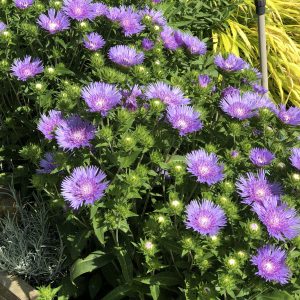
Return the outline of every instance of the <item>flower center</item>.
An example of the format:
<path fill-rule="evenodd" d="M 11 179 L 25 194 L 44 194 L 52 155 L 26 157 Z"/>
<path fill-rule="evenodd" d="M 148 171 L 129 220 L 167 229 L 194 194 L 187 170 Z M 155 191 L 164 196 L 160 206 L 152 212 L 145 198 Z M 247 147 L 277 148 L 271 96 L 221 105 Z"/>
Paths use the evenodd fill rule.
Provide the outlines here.
<path fill-rule="evenodd" d="M 265 163 L 265 159 L 262 157 L 258 157 L 257 161 L 260 163 Z"/>
<path fill-rule="evenodd" d="M 103 107 L 105 103 L 105 99 L 101 98 L 98 98 L 95 104 L 96 104 L 96 107 L 100 108 L 104 108 Z"/>
<path fill-rule="evenodd" d="M 82 13 L 82 8 L 80 7 L 76 7 L 75 10 L 74 9 L 76 15 L 81 15 Z"/>
<path fill-rule="evenodd" d="M 73 133 L 72 136 L 75 141 L 79 143 L 84 141 L 85 137 L 84 130 L 80 129 L 82 130 L 78 130 Z"/>
<path fill-rule="evenodd" d="M 209 174 L 210 170 L 211 169 L 207 166 L 200 166 L 199 165 L 198 170 L 200 174 L 201 175 L 205 175 Z"/>
<path fill-rule="evenodd" d="M 260 198 L 264 197 L 266 194 L 265 190 L 262 188 L 260 188 L 255 191 L 255 195 Z"/>
<path fill-rule="evenodd" d="M 188 124 L 187 123 L 185 120 L 179 119 L 177 123 L 178 127 L 183 128 L 181 129 L 186 129 Z"/>
<path fill-rule="evenodd" d="M 279 215 L 271 215 L 269 222 L 269 223 L 272 227 L 276 227 L 280 225 L 280 221 L 281 221 L 279 217 L 277 216 Z"/>
<path fill-rule="evenodd" d="M 273 273 L 275 268 L 274 264 L 270 261 L 265 261 L 264 263 L 263 261 L 262 267 L 265 272 L 271 274 L 269 273 Z"/>
<path fill-rule="evenodd" d="M 81 186 L 81 191 L 84 196 L 90 195 L 93 191 L 93 185 L 89 182 L 85 183 Z"/>
<path fill-rule="evenodd" d="M 49 29 L 51 30 L 55 30 L 59 27 L 58 26 L 57 22 L 49 22 Z"/>
<path fill-rule="evenodd" d="M 236 114 L 239 116 L 244 116 L 245 114 L 245 109 L 241 107 L 238 107 L 236 110 Z"/>
<path fill-rule="evenodd" d="M 209 228 L 211 224 L 211 219 L 206 216 L 200 216 L 198 219 L 199 226 L 205 229 Z"/>
<path fill-rule="evenodd" d="M 290 117 L 288 114 L 284 113 L 282 114 L 282 118 L 285 122 L 289 122 L 291 118 Z"/>
<path fill-rule="evenodd" d="M 26 76 L 31 76 L 32 74 L 32 70 L 28 67 L 23 70 L 23 74 Z"/>

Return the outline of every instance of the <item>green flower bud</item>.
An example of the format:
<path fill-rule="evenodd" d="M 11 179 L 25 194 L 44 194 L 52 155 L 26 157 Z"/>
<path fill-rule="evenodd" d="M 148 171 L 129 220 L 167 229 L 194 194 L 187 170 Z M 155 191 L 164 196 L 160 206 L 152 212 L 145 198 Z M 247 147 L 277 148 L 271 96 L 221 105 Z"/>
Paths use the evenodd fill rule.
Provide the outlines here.
<path fill-rule="evenodd" d="M 219 284 L 222 289 L 227 290 L 233 290 L 235 288 L 235 284 L 236 280 L 232 275 L 228 274 L 221 274 L 219 277 Z"/>
<path fill-rule="evenodd" d="M 101 128 L 98 132 L 97 137 L 98 135 L 100 139 L 101 138 L 109 142 L 111 142 L 112 141 L 114 137 L 113 132 L 110 126 L 105 126 Z"/>
<path fill-rule="evenodd" d="M 242 131 L 242 127 L 240 123 L 230 123 L 229 128 L 229 129 L 233 135 L 238 137 L 239 136 L 241 135 Z"/>

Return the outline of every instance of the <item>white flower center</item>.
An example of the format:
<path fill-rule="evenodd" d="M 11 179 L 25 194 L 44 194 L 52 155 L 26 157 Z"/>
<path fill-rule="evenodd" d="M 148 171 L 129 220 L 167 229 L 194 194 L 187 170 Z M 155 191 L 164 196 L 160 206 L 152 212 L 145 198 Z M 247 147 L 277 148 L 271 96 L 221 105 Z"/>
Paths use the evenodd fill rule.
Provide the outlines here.
<path fill-rule="evenodd" d="M 106 100 L 102 98 L 98 98 L 95 104 L 96 104 L 96 107 L 100 108 L 104 108 L 102 107 L 104 106 L 106 101 L 104 101 Z"/>
<path fill-rule="evenodd" d="M 81 15 L 82 13 L 82 8 L 80 7 L 76 7 L 75 10 L 75 14 L 77 15 Z"/>
<path fill-rule="evenodd" d="M 203 176 L 209 174 L 210 170 L 211 169 L 207 166 L 200 166 L 199 165 L 198 170 L 201 176 L 202 174 Z"/>
<path fill-rule="evenodd" d="M 210 218 L 209 218 L 206 216 L 200 216 L 198 220 L 199 226 L 206 229 L 210 227 L 211 222 Z"/>
<path fill-rule="evenodd" d="M 291 118 L 290 117 L 288 114 L 284 113 L 283 115 L 282 113 L 282 119 L 286 122 L 290 121 Z"/>
<path fill-rule="evenodd" d="M 32 70 L 30 68 L 26 68 L 23 70 L 23 74 L 26 76 L 28 76 L 32 75 Z"/>
<path fill-rule="evenodd" d="M 274 264 L 270 261 L 267 261 L 262 264 L 262 268 L 263 268 L 265 272 L 269 273 L 273 273 L 275 268 Z"/>
<path fill-rule="evenodd" d="M 281 221 L 279 217 L 276 215 L 272 215 L 269 221 L 269 222 L 271 226 L 276 227 L 280 225 L 280 221 Z"/>
<path fill-rule="evenodd" d="M 53 22 L 51 20 L 49 23 L 49 29 L 52 30 L 56 30 L 58 27 L 59 26 L 57 22 Z"/>
<path fill-rule="evenodd" d="M 236 109 L 236 114 L 239 116 L 243 116 L 245 113 L 245 109 L 240 107 Z"/>
<path fill-rule="evenodd" d="M 79 130 L 75 131 L 72 135 L 72 138 L 77 142 L 79 143 L 83 141 L 85 139 L 85 135 L 83 130 Z"/>
<path fill-rule="evenodd" d="M 186 121 L 181 119 L 179 119 L 177 123 L 178 127 L 180 127 L 182 129 L 186 129 L 188 125 Z"/>
<path fill-rule="evenodd" d="M 88 183 L 84 183 L 81 188 L 81 191 L 84 196 L 90 195 L 93 191 L 93 185 L 91 183 L 87 182 Z"/>
<path fill-rule="evenodd" d="M 257 189 L 255 192 L 255 195 L 260 198 L 264 197 L 266 193 L 264 189 L 260 188 L 261 189 Z"/>

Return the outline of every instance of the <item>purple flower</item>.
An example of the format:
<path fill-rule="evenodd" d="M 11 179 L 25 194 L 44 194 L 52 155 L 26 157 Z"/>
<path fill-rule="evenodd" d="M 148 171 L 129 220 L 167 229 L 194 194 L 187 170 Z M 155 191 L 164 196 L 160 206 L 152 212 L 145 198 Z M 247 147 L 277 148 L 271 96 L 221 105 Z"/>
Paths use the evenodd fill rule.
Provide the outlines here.
<path fill-rule="evenodd" d="M 105 44 L 105 42 L 102 36 L 97 33 L 92 32 L 92 33 L 87 34 L 85 38 L 83 40 L 85 48 L 90 49 L 88 50 L 96 51 L 103 47 Z"/>
<path fill-rule="evenodd" d="M 93 112 L 99 112 L 103 115 L 106 115 L 108 111 L 112 109 L 120 103 L 122 96 L 120 92 L 116 89 L 115 85 L 101 82 L 95 82 L 90 84 L 82 89 L 82 96 L 89 108 Z"/>
<path fill-rule="evenodd" d="M 65 200 L 69 202 L 71 207 L 77 210 L 80 206 L 88 204 L 93 204 L 104 196 L 105 191 L 108 186 L 108 182 L 103 180 L 106 180 L 106 175 L 98 168 L 94 166 L 87 167 L 79 167 L 74 169 L 70 176 L 64 179 L 61 186 L 62 194 Z"/>
<path fill-rule="evenodd" d="M 1 33 L 6 30 L 7 26 L 4 22 L 0 21 L 0 33 Z"/>
<path fill-rule="evenodd" d="M 230 154 L 233 158 L 237 158 L 240 154 L 239 153 L 237 150 L 232 150 Z"/>
<path fill-rule="evenodd" d="M 154 45 L 154 42 L 151 40 L 147 38 L 144 38 L 142 41 L 142 46 L 145 51 L 149 51 L 149 50 L 153 49 Z"/>
<path fill-rule="evenodd" d="M 118 7 L 112 7 L 108 8 L 108 9 L 106 13 L 106 16 L 109 20 L 115 22 L 113 21 L 118 21 L 121 13 L 121 9 Z"/>
<path fill-rule="evenodd" d="M 95 16 L 95 12 L 94 7 L 91 0 L 64 0 L 63 5 L 63 9 L 66 15 L 73 19 L 80 21 L 82 21 L 86 19 L 92 20 Z"/>
<path fill-rule="evenodd" d="M 200 116 L 198 112 L 194 111 L 192 107 L 186 106 L 169 106 L 167 110 L 167 117 L 168 121 L 172 124 L 172 127 L 179 130 L 180 137 L 181 136 L 183 136 L 189 133 L 195 132 L 201 130 L 203 126 L 202 122 L 200 120 Z"/>
<path fill-rule="evenodd" d="M 291 164 L 297 169 L 300 170 L 300 148 L 292 148 L 292 155 L 290 157 Z"/>
<path fill-rule="evenodd" d="M 146 8 L 140 11 L 139 13 L 142 18 L 147 18 L 151 19 L 152 23 L 161 26 L 163 26 L 167 24 L 167 22 L 161 11 L 154 10 L 149 8 L 150 7 L 146 7 Z"/>
<path fill-rule="evenodd" d="M 258 105 L 257 107 L 257 102 L 258 100 L 256 94 L 248 92 L 247 92 L 242 95 L 242 96 L 236 93 L 231 94 L 233 95 L 229 95 L 225 98 L 222 98 L 220 105 L 221 109 L 227 114 L 233 118 L 238 118 L 236 119 L 242 120 L 250 118 L 256 115 L 257 115 Z"/>
<path fill-rule="evenodd" d="M 108 56 L 111 61 L 124 67 L 129 67 L 135 65 L 142 64 L 144 60 L 144 53 L 142 52 L 138 52 L 134 49 L 130 47 L 123 45 L 119 45 L 110 48 Z"/>
<path fill-rule="evenodd" d="M 293 125 L 295 126 L 300 125 L 300 109 L 296 107 L 291 107 L 287 109 L 285 105 L 281 104 L 277 113 L 278 118 L 284 123 L 289 125 Z"/>
<path fill-rule="evenodd" d="M 107 13 L 108 9 L 106 5 L 100 2 L 96 3 L 92 3 L 92 8 L 94 12 L 94 17 L 105 16 Z"/>
<path fill-rule="evenodd" d="M 198 78 L 198 80 L 200 87 L 205 88 L 210 84 L 211 80 L 211 78 L 207 75 L 199 75 Z"/>
<path fill-rule="evenodd" d="M 69 19 L 60 11 L 56 12 L 55 9 L 49 9 L 48 12 L 48 16 L 44 14 L 39 15 L 38 23 L 41 27 L 48 31 L 51 34 L 53 34 L 60 31 L 68 29 L 70 25 Z"/>
<path fill-rule="evenodd" d="M 54 110 L 50 110 L 48 114 L 48 116 L 44 114 L 42 114 L 41 118 L 38 124 L 38 130 L 41 131 L 44 135 L 46 139 L 51 140 L 55 137 L 54 136 L 53 134 L 57 127 L 63 124 L 64 122 L 63 116 L 61 112 L 59 111 Z"/>
<path fill-rule="evenodd" d="M 182 41 L 192 55 L 193 54 L 204 55 L 207 51 L 207 47 L 205 43 L 196 37 L 194 37 L 188 34 L 183 34 L 182 37 Z"/>
<path fill-rule="evenodd" d="M 190 100 L 187 98 L 185 98 L 183 93 L 179 88 L 170 86 L 165 83 L 161 82 L 156 82 L 158 83 L 151 84 L 149 85 L 145 94 L 145 96 L 149 99 L 159 99 L 166 104 L 175 106 L 176 105 L 184 105 L 189 104 Z"/>
<path fill-rule="evenodd" d="M 278 111 L 275 104 L 273 103 L 267 95 L 261 95 L 257 93 L 256 92 L 257 98 L 257 108 L 266 108 L 273 112 L 273 113 L 277 113 Z M 254 95 L 256 94 L 254 93 L 253 93 Z"/>
<path fill-rule="evenodd" d="M 121 6 L 119 9 L 119 14 L 116 19 L 119 23 L 119 24 L 122 28 L 125 36 L 130 36 L 139 33 L 145 29 L 145 26 L 140 23 L 141 21 L 141 16 L 130 7 Z"/>
<path fill-rule="evenodd" d="M 219 230 L 226 225 L 226 217 L 224 212 L 220 206 L 216 205 L 212 202 L 204 199 L 200 204 L 197 200 L 192 200 L 189 205 L 187 205 L 186 209 L 187 219 L 185 223 L 187 228 L 190 228 L 199 233 L 205 235 L 210 235 L 210 236 L 218 234 Z"/>
<path fill-rule="evenodd" d="M 95 127 L 87 121 L 82 120 L 79 116 L 75 115 L 70 117 L 63 123 L 58 127 L 55 133 L 57 142 L 60 147 L 67 150 L 72 150 L 76 148 L 85 147 L 90 147 L 90 141 L 94 138 L 95 134 Z"/>
<path fill-rule="evenodd" d="M 286 264 L 286 255 L 285 251 L 272 245 L 267 245 L 258 249 L 257 255 L 252 257 L 251 261 L 253 265 L 257 266 L 258 270 L 259 271 L 255 273 L 267 281 L 273 281 L 277 282 L 281 284 L 287 284 L 291 276 L 291 272 Z"/>
<path fill-rule="evenodd" d="M 217 66 L 221 69 L 228 72 L 232 72 L 239 71 L 245 68 L 245 64 L 244 60 L 238 57 L 233 54 L 230 54 L 226 57 L 228 58 L 223 58 L 221 54 L 220 54 L 216 56 L 214 61 Z"/>
<path fill-rule="evenodd" d="M 31 6 L 32 6 L 32 5 L 34 2 L 34 0 L 14 0 L 15 6 L 20 9 L 25 9 Z"/>
<path fill-rule="evenodd" d="M 247 173 L 247 176 L 240 176 L 236 184 L 238 190 L 238 194 L 243 198 L 243 203 L 251 205 L 253 202 L 261 204 L 268 198 L 274 196 L 278 196 L 282 193 L 281 186 L 276 183 L 270 183 L 267 179 L 264 170 L 259 170 L 257 174 L 251 173 Z"/>
<path fill-rule="evenodd" d="M 261 204 L 253 203 L 253 209 L 257 214 L 262 223 L 266 226 L 270 236 L 274 237 L 280 240 L 288 239 L 292 239 L 296 237 L 300 234 L 300 220 L 295 209 L 291 208 L 284 204 L 280 204 L 280 200 L 278 196 L 268 198 Z"/>
<path fill-rule="evenodd" d="M 22 81 L 26 81 L 28 79 L 33 77 L 38 74 L 43 72 L 44 68 L 43 69 L 42 61 L 39 59 L 32 59 L 32 57 L 27 55 L 23 60 L 19 59 L 15 59 L 11 68 L 12 72 L 12 74 Z"/>
<path fill-rule="evenodd" d="M 264 94 L 265 94 L 269 91 L 262 86 L 258 84 L 254 83 L 250 85 L 252 86 L 254 92 L 256 92 L 263 95 Z"/>
<path fill-rule="evenodd" d="M 267 165 L 271 163 L 271 162 L 275 157 L 272 152 L 264 148 L 253 148 L 252 150 L 251 148 L 249 159 L 250 157 L 251 162 L 257 166 L 262 167 Z"/>
<path fill-rule="evenodd" d="M 136 99 L 141 96 L 142 96 L 142 92 L 139 87 L 138 85 L 134 85 L 130 90 L 125 90 L 122 92 L 122 96 L 125 98 L 125 102 L 123 106 L 129 110 L 134 111 L 138 108 L 137 100 Z"/>
<path fill-rule="evenodd" d="M 57 165 L 54 160 L 54 156 L 53 153 L 47 152 L 42 160 L 41 160 L 39 164 L 41 168 L 36 171 L 38 174 L 50 174 L 54 169 L 58 167 L 58 163 Z"/>
<path fill-rule="evenodd" d="M 223 171 L 224 167 L 218 164 L 218 160 L 217 156 L 213 153 L 209 154 L 203 150 L 196 150 L 198 151 L 193 151 L 187 155 L 186 160 L 187 158 L 187 166 L 188 166 L 187 170 L 192 174 L 197 177 L 197 181 L 201 183 L 206 183 L 210 185 L 214 184 L 222 180 L 224 177 Z"/>
<path fill-rule="evenodd" d="M 176 40 L 174 34 L 175 33 L 173 29 L 167 26 L 164 26 L 163 29 L 160 34 L 161 37 L 164 45 L 167 49 L 174 50 L 176 50 L 179 46 L 179 45 Z"/>
<path fill-rule="evenodd" d="M 234 96 L 238 97 L 240 94 L 241 93 L 239 89 L 231 86 L 230 86 L 226 87 L 226 88 L 222 90 L 221 95 L 222 98 L 225 98 L 229 96 Z"/>

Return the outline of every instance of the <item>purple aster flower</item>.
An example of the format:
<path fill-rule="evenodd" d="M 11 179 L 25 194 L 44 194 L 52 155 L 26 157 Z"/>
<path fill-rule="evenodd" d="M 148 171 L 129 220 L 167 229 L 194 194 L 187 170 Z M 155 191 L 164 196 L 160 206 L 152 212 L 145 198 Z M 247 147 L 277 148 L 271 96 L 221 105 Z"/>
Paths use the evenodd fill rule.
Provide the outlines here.
<path fill-rule="evenodd" d="M 112 7 L 108 8 L 108 9 L 106 13 L 106 16 L 109 20 L 115 22 L 113 21 L 118 21 L 121 13 L 121 9 L 118 7 Z"/>
<path fill-rule="evenodd" d="M 285 251 L 272 245 L 267 245 L 258 249 L 257 255 L 252 257 L 251 261 L 253 265 L 257 266 L 258 270 L 256 274 L 263 278 L 267 281 L 272 281 L 277 282 L 281 284 L 287 284 L 291 276 L 291 272 L 286 264 L 286 255 Z"/>
<path fill-rule="evenodd" d="M 94 17 L 105 16 L 107 13 L 108 9 L 106 5 L 100 2 L 96 3 L 92 3 L 92 8 L 94 12 Z"/>
<path fill-rule="evenodd" d="M 33 60 L 31 56 L 25 56 L 24 60 L 19 59 L 15 59 L 11 68 L 12 72 L 13 75 L 16 76 L 19 80 L 24 81 L 28 80 L 28 79 L 33 77 L 38 74 L 42 73 L 44 69 L 42 63 L 43 62 L 39 59 L 34 59 Z"/>
<path fill-rule="evenodd" d="M 138 108 L 137 99 L 137 98 L 142 96 L 143 94 L 141 90 L 138 85 L 134 85 L 130 90 L 125 90 L 122 92 L 122 96 L 125 98 L 125 102 L 123 106 L 128 109 L 132 111 L 134 111 Z"/>
<path fill-rule="evenodd" d="M 282 192 L 281 186 L 276 183 L 270 183 L 266 177 L 264 170 L 259 170 L 257 174 L 251 173 L 247 173 L 246 177 L 244 176 L 240 176 L 236 184 L 237 189 L 239 194 L 243 199 L 243 203 L 251 205 L 253 202 L 261 204 L 268 198 L 274 196 L 279 196 Z"/>
<path fill-rule="evenodd" d="M 227 114 L 233 118 L 238 118 L 236 119 L 242 120 L 253 117 L 253 116 L 257 115 L 257 108 L 258 110 L 257 102 L 258 100 L 256 96 L 251 93 L 247 92 L 242 95 L 242 96 L 235 93 L 233 95 L 229 95 L 225 98 L 222 99 L 220 105 L 221 109 Z"/>
<path fill-rule="evenodd" d="M 151 19 L 152 23 L 161 26 L 163 26 L 167 24 L 167 22 L 161 11 L 154 10 L 149 8 L 150 7 L 146 7 L 146 8 L 140 11 L 139 13 L 142 18 L 147 18 Z"/>
<path fill-rule="evenodd" d="M 64 0 L 63 5 L 63 9 L 66 15 L 73 19 L 80 21 L 82 21 L 86 19 L 92 20 L 95 16 L 95 12 L 94 7 L 91 0 Z"/>
<path fill-rule="evenodd" d="M 183 38 L 184 34 L 182 31 L 178 30 L 177 29 L 174 33 L 174 37 L 178 45 L 179 46 L 183 46 L 184 44 Z"/>
<path fill-rule="evenodd" d="M 222 180 L 224 177 L 223 171 L 224 167 L 218 164 L 218 160 L 217 156 L 213 153 L 209 154 L 203 150 L 196 150 L 198 151 L 193 151 L 187 155 L 187 166 L 188 166 L 187 170 L 192 174 L 197 177 L 197 181 L 201 183 L 206 183 L 210 185 L 214 184 Z"/>
<path fill-rule="evenodd" d="M 119 9 L 119 14 L 116 20 L 120 23 L 119 24 L 122 28 L 125 36 L 131 36 L 131 35 L 139 33 L 145 29 L 145 27 L 141 22 L 141 16 L 130 7 L 121 6 Z"/>
<path fill-rule="evenodd" d="M 238 57 L 233 54 L 230 54 L 226 57 L 228 58 L 223 58 L 221 54 L 220 54 L 215 57 L 215 64 L 221 69 L 228 72 L 232 72 L 239 71 L 245 68 L 245 64 L 244 60 Z"/>
<path fill-rule="evenodd" d="M 179 45 L 176 40 L 174 35 L 175 33 L 173 29 L 167 26 L 164 26 L 163 29 L 160 34 L 161 37 L 164 45 L 167 49 L 174 50 L 176 50 L 179 46 Z"/>
<path fill-rule="evenodd" d="M 61 186 L 62 194 L 65 200 L 69 202 L 72 208 L 77 209 L 82 205 L 93 204 L 98 200 L 102 198 L 108 186 L 108 182 L 103 180 L 106 180 L 106 175 L 98 168 L 94 166 L 87 167 L 79 167 L 74 169 L 70 176 L 64 179 Z"/>
<path fill-rule="evenodd" d="M 40 15 L 37 23 L 44 29 L 48 31 L 51 34 L 53 34 L 60 31 L 68 29 L 70 25 L 69 19 L 60 11 L 56 12 L 55 9 L 49 9 L 48 12 L 48 17 L 45 13 Z"/>
<path fill-rule="evenodd" d="M 280 200 L 278 196 L 268 198 L 261 204 L 253 203 L 253 209 L 257 214 L 262 223 L 266 226 L 270 236 L 274 237 L 280 240 L 288 239 L 292 239 L 296 237 L 300 234 L 300 219 L 295 209 L 291 208 L 284 204 L 280 204 Z"/>
<path fill-rule="evenodd" d="M 277 107 L 276 106 L 270 99 L 267 95 L 261 95 L 258 93 L 254 93 L 253 92 L 253 97 L 255 97 L 255 94 L 257 95 L 257 107 L 260 108 L 266 108 L 270 110 L 271 111 L 276 114 L 278 111 Z"/>
<path fill-rule="evenodd" d="M 7 26 L 4 22 L 0 21 L 0 33 L 6 30 Z"/>
<path fill-rule="evenodd" d="M 281 104 L 283 105 L 280 105 L 277 115 L 282 122 L 289 125 L 293 125 L 295 126 L 300 125 L 300 109 L 296 107 L 291 107 L 287 109 L 285 105 Z"/>
<path fill-rule="evenodd" d="M 149 85 L 145 94 L 148 100 L 149 99 L 159 99 L 166 104 L 175 106 L 176 105 L 184 105 L 189 104 L 190 100 L 187 98 L 185 98 L 183 93 L 179 88 L 170 86 L 165 83 L 161 82 L 156 82 L 158 83 L 151 84 Z"/>
<path fill-rule="evenodd" d="M 120 92 L 116 89 L 115 85 L 101 82 L 95 82 L 90 84 L 82 89 L 82 96 L 89 108 L 93 112 L 99 112 L 103 115 L 106 115 L 108 111 L 112 109 L 120 103 L 122 96 Z"/>
<path fill-rule="evenodd" d="M 292 155 L 290 157 L 291 164 L 297 169 L 300 170 L 300 148 L 292 148 Z"/>
<path fill-rule="evenodd" d="M 103 38 L 100 34 L 92 32 L 92 33 L 87 34 L 85 38 L 83 40 L 85 48 L 90 49 L 88 50 L 96 51 L 102 48 L 105 44 L 105 42 Z"/>
<path fill-rule="evenodd" d="M 79 116 L 75 115 L 70 117 L 63 123 L 58 127 L 55 133 L 57 142 L 60 147 L 67 150 L 72 150 L 76 148 L 85 147 L 90 147 L 90 141 L 94 138 L 95 134 L 95 127 L 87 121 L 82 120 Z"/>
<path fill-rule="evenodd" d="M 168 121 L 172 124 L 172 127 L 179 130 L 180 137 L 181 136 L 183 136 L 189 133 L 195 132 L 201 130 L 203 126 L 202 122 L 200 120 L 200 115 L 198 112 L 194 111 L 192 107 L 186 106 L 169 106 L 167 110 L 167 117 Z"/>
<path fill-rule="evenodd" d="M 48 116 L 44 114 L 41 115 L 41 118 L 38 124 L 38 130 L 42 132 L 44 135 L 46 139 L 51 140 L 55 137 L 54 136 L 53 134 L 57 127 L 63 124 L 64 122 L 63 116 L 61 112 L 59 111 L 54 110 L 50 110 L 48 114 Z"/>
<path fill-rule="evenodd" d="M 41 160 L 39 164 L 40 167 L 41 168 L 36 171 L 38 174 L 50 174 L 54 169 L 58 167 L 58 163 L 57 165 L 54 160 L 54 156 L 53 153 L 47 152 L 42 160 Z"/>
<path fill-rule="evenodd" d="M 216 205 L 212 202 L 204 199 L 200 204 L 197 200 L 192 200 L 189 205 L 187 205 L 186 209 L 187 219 L 185 223 L 187 228 L 190 228 L 199 233 L 204 235 L 208 235 L 212 236 L 218 234 L 219 230 L 226 225 L 227 220 L 225 214 L 223 210 L 220 206 Z"/>
<path fill-rule="evenodd" d="M 32 6 L 32 5 L 34 2 L 34 0 L 14 0 L 15 6 L 20 9 L 25 9 L 31 6 Z"/>
<path fill-rule="evenodd" d="M 207 47 L 205 43 L 196 37 L 192 36 L 188 34 L 183 34 L 182 37 L 182 41 L 192 55 L 193 54 L 204 55 L 207 51 Z"/>
<path fill-rule="evenodd" d="M 200 87 L 205 88 L 210 84 L 211 80 L 211 78 L 207 75 L 199 75 L 198 78 L 198 80 Z"/>
<path fill-rule="evenodd" d="M 225 98 L 229 96 L 234 96 L 238 97 L 240 94 L 241 93 L 239 89 L 231 86 L 230 86 L 226 87 L 226 88 L 222 90 L 221 95 L 222 98 Z"/>
<path fill-rule="evenodd" d="M 250 85 L 252 86 L 254 92 L 264 95 L 262 94 L 265 94 L 269 91 L 262 86 L 258 84 L 254 83 Z"/>
<path fill-rule="evenodd" d="M 254 148 L 250 150 L 250 155 L 249 157 L 252 163 L 257 166 L 262 167 L 267 165 L 270 164 L 275 157 L 272 152 L 264 148 Z"/>
<path fill-rule="evenodd" d="M 152 0 L 152 3 L 159 3 L 163 0 Z"/>
<path fill-rule="evenodd" d="M 236 150 L 232 150 L 234 151 L 231 151 L 230 155 L 234 158 L 236 158 L 240 155 L 238 151 Z"/>
<path fill-rule="evenodd" d="M 111 47 L 108 55 L 110 60 L 117 64 L 122 66 L 125 67 L 129 67 L 135 65 L 142 64 L 144 60 L 144 53 L 142 52 L 138 52 L 134 49 L 130 47 L 123 45 L 116 45 L 118 46 Z"/>
<path fill-rule="evenodd" d="M 142 41 L 142 46 L 145 51 L 149 51 L 149 50 L 153 49 L 154 45 L 154 42 L 151 40 L 147 38 L 144 38 Z"/>

